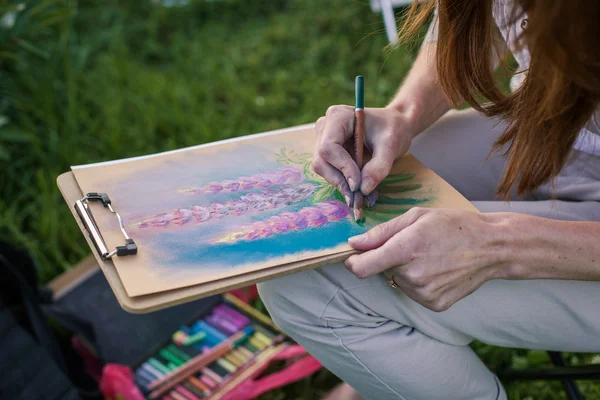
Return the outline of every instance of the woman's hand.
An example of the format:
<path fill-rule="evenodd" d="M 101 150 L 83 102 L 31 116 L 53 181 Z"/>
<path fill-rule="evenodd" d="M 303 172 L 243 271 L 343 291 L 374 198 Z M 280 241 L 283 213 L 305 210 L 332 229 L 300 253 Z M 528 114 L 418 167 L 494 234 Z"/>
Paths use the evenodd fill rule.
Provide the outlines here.
<path fill-rule="evenodd" d="M 488 280 L 504 277 L 509 266 L 504 244 L 504 220 L 501 214 L 480 214 L 472 212 L 444 209 L 433 209 L 413 208 L 409 212 L 386 223 L 377 226 L 365 234 L 350 238 L 349 242 L 353 248 L 365 252 L 349 257 L 346 262 L 346 267 L 359 278 L 366 278 L 385 271 L 388 278 L 392 278 L 402 291 L 411 298 L 432 311 L 444 311 L 461 299 L 472 293 Z"/>
<path fill-rule="evenodd" d="M 350 106 L 332 106 L 326 111 L 326 116 L 319 119 L 316 124 L 316 130 L 317 138 L 313 166 L 314 171 L 336 187 L 344 196 L 349 204 L 353 197 L 352 193 L 359 189 L 366 196 L 370 195 L 373 191 L 389 173 L 394 161 L 408 151 L 412 140 L 416 133 L 411 130 L 412 125 L 404 115 L 395 109 L 391 108 L 365 108 L 366 150 L 373 156 L 363 167 L 362 174 L 352 157 L 353 141 L 354 108 Z"/>

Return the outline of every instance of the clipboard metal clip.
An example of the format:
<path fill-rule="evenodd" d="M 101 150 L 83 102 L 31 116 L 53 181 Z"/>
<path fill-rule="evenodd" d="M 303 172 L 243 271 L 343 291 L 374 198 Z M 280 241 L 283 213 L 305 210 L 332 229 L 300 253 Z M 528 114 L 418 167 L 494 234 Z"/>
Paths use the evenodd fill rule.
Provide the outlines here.
<path fill-rule="evenodd" d="M 74 206 L 76 211 L 87 230 L 94 245 L 100 256 L 103 260 L 107 260 L 111 258 L 115 255 L 120 256 L 133 255 L 137 254 L 137 246 L 132 238 L 130 238 L 125 230 L 121 216 L 112 208 L 110 199 L 106 193 L 100 193 L 92 192 L 86 194 L 83 198 L 75 202 Z M 110 251 L 107 246 L 93 217 L 90 209 L 88 203 L 94 201 L 99 201 L 114 214 L 116 215 L 119 222 L 120 228 L 125 238 L 125 245 L 121 246 L 117 246 L 114 250 Z"/>

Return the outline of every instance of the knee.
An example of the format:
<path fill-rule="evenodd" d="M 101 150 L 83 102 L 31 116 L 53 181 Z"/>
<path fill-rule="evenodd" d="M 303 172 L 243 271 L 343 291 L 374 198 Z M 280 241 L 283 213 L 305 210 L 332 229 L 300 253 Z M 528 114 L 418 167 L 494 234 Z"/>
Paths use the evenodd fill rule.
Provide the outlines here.
<path fill-rule="evenodd" d="M 318 270 L 307 270 L 257 284 L 260 297 L 274 322 L 285 332 L 290 335 L 308 325 L 314 326 L 321 324 L 321 315 L 327 303 L 335 293 L 335 289 L 329 284 L 325 280 Z"/>

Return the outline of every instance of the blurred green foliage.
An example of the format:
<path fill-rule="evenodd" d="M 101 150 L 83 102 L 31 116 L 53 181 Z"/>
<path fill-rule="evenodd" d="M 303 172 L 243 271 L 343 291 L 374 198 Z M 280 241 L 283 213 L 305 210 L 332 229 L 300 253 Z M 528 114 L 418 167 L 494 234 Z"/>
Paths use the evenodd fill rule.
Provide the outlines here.
<path fill-rule="evenodd" d="M 149 1 L 63 0 L 0 1 L 0 235 L 27 249 L 36 259 L 42 280 L 47 281 L 65 270 L 90 252 L 55 184 L 56 176 L 75 165 L 157 152 L 315 121 L 332 104 L 353 104 L 353 77 L 358 74 L 366 76 L 366 106 L 383 106 L 389 101 L 410 67 L 417 48 L 400 47 L 389 52 L 380 16 L 371 12 L 367 0 L 252 0 L 193 1 L 185 7 L 159 7 Z M 549 364 L 543 352 L 503 349 L 473 344 L 490 368 L 521 367 Z M 264 399 L 317 399 L 339 381 L 324 370 L 312 378 L 264 396 Z M 508 385 L 511 399 L 565 399 L 558 383 L 535 382 Z M 600 386 L 585 382 L 581 385 L 589 398 L 600 398 Z M 576 363 L 582 356 L 568 355 Z"/>

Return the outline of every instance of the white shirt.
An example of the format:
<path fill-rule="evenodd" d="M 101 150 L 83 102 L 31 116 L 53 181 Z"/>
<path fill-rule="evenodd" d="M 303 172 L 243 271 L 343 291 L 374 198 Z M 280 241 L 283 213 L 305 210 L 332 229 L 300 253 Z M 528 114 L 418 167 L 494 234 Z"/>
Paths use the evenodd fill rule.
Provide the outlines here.
<path fill-rule="evenodd" d="M 518 71 L 527 71 L 530 61 L 530 54 L 525 46 L 520 50 L 516 44 L 516 39 L 522 34 L 522 28 L 520 23 L 514 24 L 509 24 L 513 5 L 512 0 L 496 0 L 493 11 L 494 19 L 500 31 L 519 66 Z M 575 149 L 600 157 L 600 109 L 598 109 L 591 119 L 580 132 L 574 145 Z M 437 18 L 432 22 L 424 42 L 425 43 L 437 41 L 438 32 Z M 521 85 L 526 76 L 526 72 L 515 73 L 509 85 L 513 91 Z M 526 15 L 521 18 L 525 19 Z"/>

